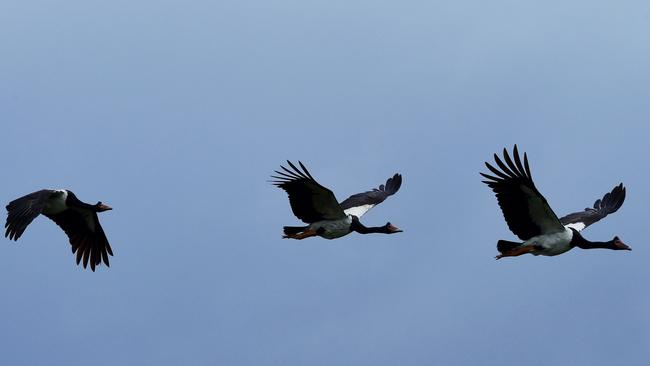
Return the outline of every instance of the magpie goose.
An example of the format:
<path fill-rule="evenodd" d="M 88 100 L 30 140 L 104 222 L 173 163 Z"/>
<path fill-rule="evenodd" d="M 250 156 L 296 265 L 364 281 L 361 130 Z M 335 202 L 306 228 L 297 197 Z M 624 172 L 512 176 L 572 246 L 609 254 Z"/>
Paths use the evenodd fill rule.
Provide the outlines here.
<path fill-rule="evenodd" d="M 99 202 L 93 205 L 80 201 L 73 192 L 63 189 L 54 190 L 50 189 L 44 189 L 26 195 L 10 202 L 6 207 L 8 213 L 5 236 L 12 240 L 17 240 L 23 233 L 28 225 L 41 213 L 55 222 L 67 235 L 72 248 L 72 252 L 76 254 L 76 261 L 78 265 L 83 258 L 83 267 L 86 268 L 89 261 L 92 272 L 103 261 L 108 268 L 109 264 L 108 255 L 113 255 L 111 248 L 98 219 L 97 212 L 102 212 L 113 208 Z"/>
<path fill-rule="evenodd" d="M 318 183 L 311 175 L 303 164 L 299 162 L 301 169 L 297 168 L 292 162 L 287 161 L 291 169 L 281 166 L 283 171 L 274 171 L 279 175 L 271 177 L 276 179 L 270 182 L 286 191 L 289 197 L 290 205 L 295 216 L 308 225 L 304 226 L 285 226 L 283 238 L 302 239 L 313 236 L 318 236 L 328 239 L 335 239 L 348 234 L 353 231 L 363 234 L 374 233 L 394 234 L 392 233 L 403 232 L 389 222 L 383 226 L 375 227 L 366 227 L 358 220 L 362 215 L 398 191 L 402 182 L 401 174 L 396 174 L 379 187 L 369 191 L 356 194 L 339 203 L 332 191 Z"/>
<path fill-rule="evenodd" d="M 494 191 L 508 226 L 513 233 L 524 242 L 498 241 L 497 248 L 500 253 L 495 259 L 526 254 L 552 256 L 561 254 L 575 247 L 584 249 L 603 248 L 615 250 L 632 250 L 616 236 L 608 242 L 592 242 L 585 239 L 579 232 L 585 228 L 619 209 L 625 198 L 625 189 L 622 183 L 615 187 L 601 199 L 596 201 L 593 208 L 587 208 L 583 211 L 570 214 L 561 218 L 557 217 L 542 194 L 538 191 L 533 182 L 526 153 L 522 164 L 516 144 L 513 150 L 513 160 L 509 155 L 506 149 L 502 150 L 505 163 L 494 153 L 494 159 L 500 170 L 486 162 L 486 166 L 494 175 L 479 173 L 488 180 L 482 181 Z"/>

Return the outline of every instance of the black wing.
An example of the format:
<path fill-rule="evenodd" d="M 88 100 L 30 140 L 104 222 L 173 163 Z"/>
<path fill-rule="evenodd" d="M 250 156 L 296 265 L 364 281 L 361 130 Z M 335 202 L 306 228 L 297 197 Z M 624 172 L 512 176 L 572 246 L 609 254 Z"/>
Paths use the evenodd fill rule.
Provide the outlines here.
<path fill-rule="evenodd" d="M 83 211 L 70 208 L 60 213 L 46 216 L 54 221 L 57 225 L 61 227 L 69 238 L 73 253 L 76 253 L 76 263 L 79 264 L 83 258 L 83 266 L 85 269 L 90 261 L 91 271 L 95 271 L 95 267 L 103 261 L 108 268 L 110 265 L 108 255 L 114 255 L 105 234 L 99 222 L 98 217 L 96 212 L 88 211 Z"/>
<path fill-rule="evenodd" d="M 561 218 L 560 220 L 562 224 L 580 231 L 610 214 L 616 212 L 622 205 L 625 199 L 626 193 L 625 188 L 621 182 L 619 185 L 614 187 L 611 192 L 605 194 L 603 198 L 596 200 L 592 208 L 585 208 L 584 211 L 572 213 Z"/>
<path fill-rule="evenodd" d="M 46 202 L 55 191 L 46 189 L 34 192 L 14 200 L 9 203 L 6 207 L 8 214 L 5 226 L 6 229 L 5 236 L 12 240 L 17 240 L 23 233 L 28 225 L 42 212 Z"/>
<path fill-rule="evenodd" d="M 350 214 L 359 218 L 372 208 L 382 202 L 388 197 L 396 193 L 399 189 L 402 183 L 402 176 L 396 173 L 393 177 L 388 179 L 385 185 L 383 184 L 373 190 L 353 195 L 339 204 L 346 214 Z"/>
<path fill-rule="evenodd" d="M 302 171 L 289 161 L 286 161 L 293 170 L 280 166 L 285 172 L 277 171 L 275 172 L 280 175 L 271 177 L 277 180 L 271 182 L 284 190 L 288 193 L 291 207 L 294 215 L 305 223 L 312 223 L 324 220 L 333 220 L 342 219 L 346 217 L 337 200 L 332 191 L 316 182 L 303 164 L 299 162 Z"/>
<path fill-rule="evenodd" d="M 513 150 L 514 163 L 504 147 L 503 154 L 505 163 L 494 153 L 494 159 L 500 170 L 485 162 L 486 167 L 497 176 L 479 173 L 488 180 L 484 181 L 495 193 L 505 219 L 511 231 L 522 240 L 526 240 L 538 235 L 559 232 L 565 230 L 563 226 L 540 192 L 536 188 L 532 179 L 526 154 L 524 152 L 524 159 L 523 166 L 519 156 L 516 144 Z"/>

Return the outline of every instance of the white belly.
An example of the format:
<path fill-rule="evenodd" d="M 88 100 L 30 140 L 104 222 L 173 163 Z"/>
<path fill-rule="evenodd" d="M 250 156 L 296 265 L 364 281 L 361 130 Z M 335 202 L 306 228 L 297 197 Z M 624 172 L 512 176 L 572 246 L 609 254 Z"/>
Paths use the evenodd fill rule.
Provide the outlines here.
<path fill-rule="evenodd" d="M 565 231 L 557 233 L 537 236 L 530 239 L 523 243 L 526 245 L 534 245 L 541 248 L 533 251 L 532 254 L 536 255 L 555 256 L 566 252 L 572 249 L 571 242 L 574 233 L 567 227 Z"/>
<path fill-rule="evenodd" d="M 46 202 L 43 209 L 43 213 L 52 215 L 57 214 L 67 209 L 66 201 L 67 197 L 67 190 L 57 190 Z"/>
<path fill-rule="evenodd" d="M 321 237 L 328 239 L 333 239 L 341 237 L 346 235 L 351 232 L 350 227 L 352 220 L 350 216 L 349 216 L 344 219 L 338 220 L 331 220 L 321 221 L 314 223 L 309 226 L 309 229 L 318 232 Z"/>

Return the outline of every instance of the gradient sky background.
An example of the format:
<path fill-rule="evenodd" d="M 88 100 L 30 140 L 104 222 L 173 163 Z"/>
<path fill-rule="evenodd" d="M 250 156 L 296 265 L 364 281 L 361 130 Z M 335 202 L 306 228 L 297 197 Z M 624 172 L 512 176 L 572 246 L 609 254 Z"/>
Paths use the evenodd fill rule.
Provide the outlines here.
<path fill-rule="evenodd" d="M 115 253 L 110 270 L 102 266 L 94 273 L 76 266 L 64 233 L 44 216 L 36 219 L 17 244 L 5 239 L 0 248 L 0 365 L 533 365 L 646 365 L 650 356 L 650 320 L 648 219 L 650 134 L 650 4 L 646 1 L 241 1 L 6 1 L 0 3 L 0 128 L 1 198 L 3 203 L 41 188 L 70 188 L 85 202 L 103 201 L 115 209 L 100 216 Z M 559 215 L 583 209 L 621 181 L 628 187 L 627 200 L 620 211 L 583 232 L 591 240 L 608 240 L 618 234 L 634 251 L 574 250 L 558 257 L 523 257 L 494 261 L 497 239 L 512 239 L 493 195 L 477 174 L 496 151 L 515 143 L 528 152 L 535 181 Z M 401 191 L 363 217 L 368 226 L 390 221 L 406 231 L 396 235 L 352 235 L 333 241 L 316 238 L 300 242 L 281 239 L 281 226 L 297 224 L 284 193 L 266 181 L 285 159 L 302 160 L 321 183 L 331 188 L 339 199 L 377 186 L 397 171 L 405 176 Z"/>

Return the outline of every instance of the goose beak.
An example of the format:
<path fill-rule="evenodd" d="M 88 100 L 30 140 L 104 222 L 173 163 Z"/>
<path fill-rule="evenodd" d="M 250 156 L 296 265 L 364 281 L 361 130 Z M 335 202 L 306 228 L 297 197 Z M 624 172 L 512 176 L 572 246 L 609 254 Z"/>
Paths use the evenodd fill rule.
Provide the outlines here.
<path fill-rule="evenodd" d="M 617 249 L 622 250 L 627 250 L 631 251 L 632 249 L 627 245 L 621 241 L 620 240 L 615 243 Z"/>
<path fill-rule="evenodd" d="M 99 206 L 98 204 L 98 208 L 101 212 L 102 211 L 112 210 L 112 208 L 104 204 L 100 204 Z"/>
<path fill-rule="evenodd" d="M 388 224 L 388 230 L 392 233 L 403 232 L 403 230 L 401 230 L 395 226 L 391 224 Z"/>

